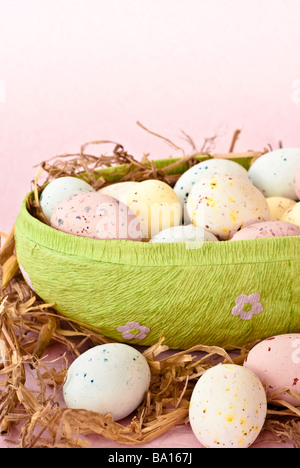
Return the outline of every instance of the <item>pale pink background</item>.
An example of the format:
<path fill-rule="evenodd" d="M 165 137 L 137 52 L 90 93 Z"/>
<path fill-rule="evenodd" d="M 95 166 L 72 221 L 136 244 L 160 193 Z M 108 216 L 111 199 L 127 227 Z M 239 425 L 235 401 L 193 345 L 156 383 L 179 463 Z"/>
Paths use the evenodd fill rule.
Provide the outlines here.
<path fill-rule="evenodd" d="M 137 119 L 150 129 L 169 138 L 188 152 L 191 148 L 182 138 L 182 130 L 189 134 L 200 148 L 205 137 L 217 136 L 215 151 L 228 151 L 233 132 L 237 128 L 243 129 L 236 150 L 261 149 L 269 143 L 275 148 L 281 139 L 285 146 L 300 146 L 299 126 L 300 108 L 300 69 L 299 56 L 300 30 L 299 26 L 300 0 L 39 0 L 0 0 L 0 231 L 8 232 L 14 223 L 22 199 L 29 190 L 36 171 L 35 165 L 57 154 L 78 151 L 81 144 L 96 139 L 110 139 L 121 143 L 131 153 L 140 159 L 145 151 L 153 157 L 179 156 L 163 142 L 140 129 L 136 124 Z"/>
<path fill-rule="evenodd" d="M 57 154 L 77 151 L 82 143 L 96 139 L 111 139 L 124 145 L 127 150 L 139 158 L 146 151 L 154 157 L 170 156 L 173 152 L 166 144 L 140 129 L 136 124 L 137 119 L 147 127 L 166 136 L 189 151 L 190 147 L 182 139 L 181 129 L 191 136 L 200 147 L 204 138 L 217 134 L 216 151 L 227 151 L 235 128 L 241 128 L 243 132 L 236 148 L 242 150 L 253 148 L 260 149 L 269 143 L 276 147 L 280 139 L 287 146 L 299 146 L 300 91 L 299 28 L 300 0 L 25 0 L 0 0 L 0 230 L 7 232 L 16 217 L 21 200 L 30 187 L 30 181 L 35 175 L 34 165 Z"/>

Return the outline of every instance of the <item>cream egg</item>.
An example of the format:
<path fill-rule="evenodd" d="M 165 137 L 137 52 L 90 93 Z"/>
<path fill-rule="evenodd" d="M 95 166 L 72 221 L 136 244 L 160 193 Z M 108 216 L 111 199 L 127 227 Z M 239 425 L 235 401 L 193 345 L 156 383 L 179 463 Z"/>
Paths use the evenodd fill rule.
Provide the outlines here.
<path fill-rule="evenodd" d="M 170 227 L 181 224 L 181 207 L 177 197 L 173 189 L 167 183 L 154 179 L 144 181 L 140 182 L 138 186 L 130 189 L 119 199 L 127 204 L 140 220 L 143 238 L 148 239 L 152 238 L 159 232 Z"/>
<path fill-rule="evenodd" d="M 114 420 L 117 421 L 126 417 L 132 413 L 140 404 L 149 388 L 151 376 L 150 369 L 147 361 L 143 355 L 134 348 L 128 345 L 120 343 L 111 343 L 93 347 L 76 358 L 68 368 L 66 381 L 63 387 L 63 394 L 66 405 L 70 408 L 91 410 L 105 415 L 110 412 Z"/>
<path fill-rule="evenodd" d="M 119 200 L 130 189 L 136 187 L 139 183 L 140 182 L 130 181 L 125 181 L 123 182 L 122 182 L 111 184 L 99 189 L 98 192 L 101 193 L 108 195 Z"/>
<path fill-rule="evenodd" d="M 239 365 L 229 364 L 221 364 L 208 369 L 199 379 L 195 386 L 190 400 L 189 417 L 192 430 L 198 440 L 207 448 L 247 448 L 252 445 L 260 433 L 265 421 L 267 412 L 267 400 L 264 388 L 260 380 L 251 370 Z"/>
<path fill-rule="evenodd" d="M 287 210 L 283 215 L 281 219 L 283 221 L 287 222 L 300 226 L 300 202 L 296 202 L 296 204 Z"/>
<path fill-rule="evenodd" d="M 64 199 L 73 194 L 78 193 L 95 192 L 94 188 L 82 179 L 75 177 L 67 177 L 58 178 L 48 183 L 41 193 L 39 202 L 43 213 L 49 222 L 51 218 L 53 212 L 57 205 Z"/>
<path fill-rule="evenodd" d="M 282 197 L 269 197 L 267 198 L 266 198 L 270 211 L 271 216 L 271 220 L 281 220 L 282 217 L 288 209 L 292 207 L 296 204 L 296 200 L 292 200 Z"/>
<path fill-rule="evenodd" d="M 245 367 L 253 371 L 261 380 L 266 386 L 268 396 L 273 396 L 276 392 L 280 392 L 276 399 L 285 401 L 295 406 L 300 406 L 300 334 L 295 333 L 293 334 L 286 334 L 269 337 L 257 344 L 250 350 L 244 363 Z M 294 396 L 286 391 L 288 389 L 295 393 L 299 398 Z"/>
<path fill-rule="evenodd" d="M 132 212 L 128 206 L 117 200 L 109 196 L 95 191 L 92 193 L 82 193 L 72 195 L 61 201 L 55 209 L 51 218 L 51 227 L 69 234 L 97 239 L 108 240 L 120 239 L 136 241 L 140 241 L 142 237 L 140 222 L 136 215 Z"/>
<path fill-rule="evenodd" d="M 300 162 L 300 148 L 281 148 L 267 153 L 258 158 L 252 165 L 249 170 L 249 176 L 254 185 L 259 188 L 266 197 L 279 196 L 294 200 L 298 200 L 294 187 L 294 181 L 295 171 L 299 168 Z"/>
<path fill-rule="evenodd" d="M 187 208 L 190 219 L 195 226 L 204 228 L 209 231 L 222 240 L 228 240 L 236 232 L 240 229 L 248 225 L 261 221 L 266 221 L 270 219 L 270 211 L 266 200 L 262 193 L 248 180 L 232 176 L 218 175 L 202 179 L 196 183 L 191 191 L 187 201 Z"/>

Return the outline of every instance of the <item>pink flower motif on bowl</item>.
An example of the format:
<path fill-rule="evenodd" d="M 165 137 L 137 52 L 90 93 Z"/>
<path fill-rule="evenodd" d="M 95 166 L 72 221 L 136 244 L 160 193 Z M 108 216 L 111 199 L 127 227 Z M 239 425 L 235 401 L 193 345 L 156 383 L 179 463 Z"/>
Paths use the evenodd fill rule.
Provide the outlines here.
<path fill-rule="evenodd" d="M 253 293 L 249 295 L 242 294 L 237 297 L 235 301 L 235 305 L 231 312 L 233 316 L 239 316 L 243 320 L 252 320 L 253 316 L 258 314 L 262 312 L 263 308 L 262 304 L 260 302 L 260 293 Z"/>
<path fill-rule="evenodd" d="M 130 321 L 132 322 L 127 322 L 126 325 L 117 327 L 117 330 L 122 333 L 122 337 L 127 340 L 137 339 L 141 340 L 146 338 L 147 334 L 150 332 L 150 328 L 147 327 L 139 324 L 138 322 Z"/>

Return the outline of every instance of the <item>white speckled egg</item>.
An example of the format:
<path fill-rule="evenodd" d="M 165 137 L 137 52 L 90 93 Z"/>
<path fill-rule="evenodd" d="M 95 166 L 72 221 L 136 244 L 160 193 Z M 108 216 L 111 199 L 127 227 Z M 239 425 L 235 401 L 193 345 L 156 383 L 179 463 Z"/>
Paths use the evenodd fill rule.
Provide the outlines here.
<path fill-rule="evenodd" d="M 294 187 L 294 176 L 296 171 L 300 164 L 300 148 L 285 148 L 272 151 L 261 156 L 253 163 L 249 170 L 249 176 L 255 186 L 259 188 L 266 197 L 279 196 L 294 200 L 298 200 Z"/>
<path fill-rule="evenodd" d="M 204 177 L 206 178 L 212 175 L 221 175 L 219 174 L 233 175 L 244 178 L 249 179 L 248 171 L 241 165 L 233 161 L 226 159 L 210 159 L 201 162 L 192 167 L 182 174 L 174 186 L 174 190 L 184 211 L 188 196 L 195 183 Z M 188 213 L 185 211 L 184 215 L 186 220 Z"/>
<path fill-rule="evenodd" d="M 266 198 L 270 211 L 271 216 L 271 220 L 281 220 L 282 217 L 287 210 L 296 204 L 296 200 L 292 200 L 282 197 L 268 197 L 270 198 Z"/>
<path fill-rule="evenodd" d="M 264 238 L 275 237 L 298 236 L 300 235 L 300 227 L 293 224 L 282 221 L 269 221 L 257 223 L 247 226 L 237 232 L 232 236 L 231 241 L 244 240 Z"/>
<path fill-rule="evenodd" d="M 125 181 L 123 182 L 115 183 L 104 187 L 99 189 L 98 192 L 108 195 L 119 200 L 129 189 L 136 187 L 139 183 L 140 182 L 130 181 Z"/>
<path fill-rule="evenodd" d="M 98 412 L 104 415 L 111 411 L 114 420 L 117 421 L 126 417 L 134 411 L 140 404 L 149 388 L 151 376 L 150 369 L 146 359 L 142 354 L 132 347 L 128 345 L 120 343 L 111 343 L 93 347 L 78 357 L 70 366 L 67 372 L 67 378 L 63 388 L 63 394 L 66 405 L 70 408 L 79 408 Z"/>
<path fill-rule="evenodd" d="M 262 193 L 248 180 L 232 176 L 218 175 L 202 179 L 196 183 L 191 191 L 187 201 L 187 210 L 190 218 L 195 226 L 203 228 L 211 232 L 221 240 L 228 240 L 236 232 L 240 229 L 255 222 L 266 221 L 270 219 L 270 211 L 266 200 Z"/>
<path fill-rule="evenodd" d="M 60 202 L 53 212 L 51 219 L 51 227 L 69 234 L 97 239 L 107 240 L 120 239 L 136 241 L 140 241 L 142 237 L 140 222 L 136 215 L 132 212 L 128 206 L 117 200 L 107 195 L 95 191 L 90 193 L 81 193 L 72 195 Z"/>
<path fill-rule="evenodd" d="M 283 215 L 281 219 L 283 221 L 287 222 L 300 226 L 300 202 L 296 202 L 295 205 L 288 209 Z"/>
<path fill-rule="evenodd" d="M 127 204 L 140 220 L 143 238 L 147 239 L 151 238 L 164 229 L 174 226 L 179 225 L 181 221 L 181 207 L 177 197 L 173 189 L 167 183 L 154 179 L 150 179 L 139 183 L 136 187 L 130 189 L 119 199 Z"/>
<path fill-rule="evenodd" d="M 192 223 L 188 225 L 183 225 L 171 227 L 164 230 L 155 235 L 150 241 L 152 243 L 166 243 L 189 242 L 218 241 L 217 237 L 208 231 L 204 229 L 195 227 Z"/>
<path fill-rule="evenodd" d="M 50 182 L 46 186 L 42 192 L 40 199 L 40 205 L 43 212 L 46 218 L 50 221 L 52 214 L 56 206 L 64 199 L 73 194 L 78 193 L 94 192 L 93 187 L 83 180 L 76 177 L 61 177 Z"/>
<path fill-rule="evenodd" d="M 248 448 L 255 440 L 259 434 L 264 424 L 267 412 L 267 403 L 266 394 L 260 379 L 250 370 L 242 366 L 231 364 L 222 364 L 209 369 L 199 379 L 192 393 L 189 411 L 189 417 L 192 430 L 199 441 L 207 448 Z"/>
<path fill-rule="evenodd" d="M 292 390 L 295 393 L 300 395 L 300 334 L 286 334 L 274 336 L 268 338 L 255 345 L 249 352 L 244 364 L 245 367 L 253 371 L 261 380 L 266 386 L 267 395 L 271 395 L 279 391 L 286 389 Z M 278 395 L 277 399 L 288 402 L 296 406 L 300 406 L 300 400 L 285 391 Z"/>

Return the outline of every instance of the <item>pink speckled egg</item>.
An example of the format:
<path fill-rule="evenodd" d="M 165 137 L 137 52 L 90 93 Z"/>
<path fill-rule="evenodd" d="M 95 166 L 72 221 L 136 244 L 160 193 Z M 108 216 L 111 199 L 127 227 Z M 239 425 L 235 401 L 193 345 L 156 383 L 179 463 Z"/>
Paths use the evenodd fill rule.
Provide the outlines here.
<path fill-rule="evenodd" d="M 51 218 L 51 227 L 69 234 L 97 239 L 107 240 L 120 239 L 138 241 L 142 238 L 140 222 L 134 213 L 123 203 L 107 195 L 96 192 L 74 194 L 63 200 L 56 206 Z"/>
<path fill-rule="evenodd" d="M 299 201 L 300 199 L 300 166 L 295 172 L 293 182 L 294 190 Z"/>
<path fill-rule="evenodd" d="M 300 334 L 284 334 L 268 338 L 254 346 L 250 351 L 243 365 L 253 371 L 267 387 L 267 394 L 271 395 L 281 390 L 286 389 L 292 390 L 296 395 L 300 394 Z M 290 403 L 295 406 L 300 406 L 300 400 L 286 392 L 279 394 L 276 398 Z"/>
<path fill-rule="evenodd" d="M 296 236 L 300 235 L 300 227 L 293 224 L 282 221 L 267 221 L 263 222 L 255 223 L 244 228 L 234 234 L 230 240 L 234 241 L 241 240 L 257 239 L 260 238 L 275 237 Z"/>

